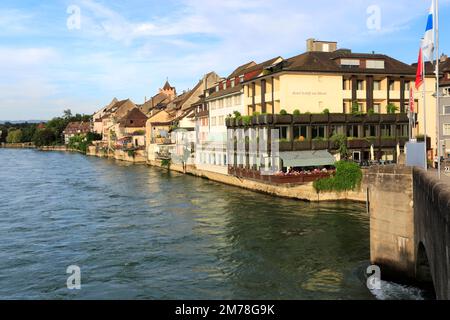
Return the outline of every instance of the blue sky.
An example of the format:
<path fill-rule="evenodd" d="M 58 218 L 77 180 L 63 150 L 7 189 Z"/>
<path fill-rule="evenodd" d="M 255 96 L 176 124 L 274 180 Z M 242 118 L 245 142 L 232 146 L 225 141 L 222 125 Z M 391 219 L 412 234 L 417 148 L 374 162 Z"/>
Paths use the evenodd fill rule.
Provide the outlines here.
<path fill-rule="evenodd" d="M 430 0 L 318 0 L 314 1 L 292 0 L 167 0 L 163 1 L 147 0 L 112 1 L 90 0 L 49 1 L 27 0 L 2 0 L 0 4 L 0 69 L 2 73 L 0 80 L 0 120 L 48 119 L 61 114 L 63 110 L 69 108 L 78 113 L 91 113 L 105 105 L 114 97 L 121 99 L 130 98 L 137 103 L 155 94 L 167 77 L 179 92 L 193 87 L 205 72 L 214 71 L 225 77 L 236 67 L 248 61 L 263 61 L 279 55 L 287 58 L 304 52 L 306 38 L 337 41 L 340 48 L 350 48 L 355 52 L 375 52 L 387 54 L 410 64 L 417 59 L 419 41 L 424 32 Z M 450 0 L 440 0 L 441 51 L 450 53 L 450 44 L 447 36 L 450 32 Z M 66 11 L 73 5 L 80 9 L 80 28 L 69 29 L 66 22 L 74 16 Z M 373 12 L 371 5 L 380 10 L 380 28 L 370 23 Z"/>

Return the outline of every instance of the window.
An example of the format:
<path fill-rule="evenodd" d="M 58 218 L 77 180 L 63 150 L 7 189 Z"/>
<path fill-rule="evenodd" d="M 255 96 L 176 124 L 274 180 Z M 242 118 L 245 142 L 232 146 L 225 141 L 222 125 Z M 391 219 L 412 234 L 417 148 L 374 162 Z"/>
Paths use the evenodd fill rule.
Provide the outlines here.
<path fill-rule="evenodd" d="M 443 88 L 443 95 L 446 96 L 450 96 L 450 88 Z"/>
<path fill-rule="evenodd" d="M 359 137 L 359 126 L 357 125 L 348 125 L 347 128 L 347 137 L 351 138 L 351 137 L 355 138 Z"/>
<path fill-rule="evenodd" d="M 375 113 L 381 113 L 381 104 L 377 103 L 373 105 L 373 109 Z"/>
<path fill-rule="evenodd" d="M 345 79 L 343 79 L 343 90 L 348 90 L 347 85 L 347 80 Z"/>
<path fill-rule="evenodd" d="M 325 132 L 326 127 L 324 126 L 312 126 L 312 139 L 320 138 L 324 138 L 326 137 Z"/>
<path fill-rule="evenodd" d="M 405 125 L 397 125 L 397 136 L 400 137 L 409 137 L 409 125 L 403 124 Z"/>
<path fill-rule="evenodd" d="M 377 135 L 377 129 L 376 125 L 365 125 L 364 128 L 364 136 L 367 137 L 376 137 Z"/>
<path fill-rule="evenodd" d="M 392 125 L 381 124 L 381 136 L 384 137 L 390 137 L 394 136 L 393 133 L 394 133 L 392 129 Z"/>
<path fill-rule="evenodd" d="M 409 91 L 410 89 L 410 83 L 411 82 L 407 81 L 405 83 L 405 91 Z"/>
<path fill-rule="evenodd" d="M 211 120 L 211 126 L 216 126 L 216 117 L 212 117 Z"/>
<path fill-rule="evenodd" d="M 450 123 L 447 123 L 443 125 L 443 130 L 444 128 L 443 133 L 444 135 L 449 136 L 450 134 Z"/>
<path fill-rule="evenodd" d="M 379 80 L 375 80 L 373 84 L 375 92 L 376 91 L 382 90 L 381 89 L 381 81 Z"/>
<path fill-rule="evenodd" d="M 371 69 L 383 69 L 385 68 L 385 64 L 383 60 L 367 60 L 366 63 L 366 68 Z"/>
<path fill-rule="evenodd" d="M 307 126 L 294 126 L 293 129 L 293 136 L 294 140 L 301 140 L 305 139 L 305 141 L 308 137 L 307 132 Z"/>
<path fill-rule="evenodd" d="M 444 114 L 446 115 L 450 115 L 450 106 L 444 106 Z"/>
<path fill-rule="evenodd" d="M 394 91 L 395 89 L 395 82 L 394 80 L 390 80 L 389 83 L 389 91 Z"/>
<path fill-rule="evenodd" d="M 276 127 L 273 129 L 278 130 L 279 130 L 279 134 L 280 140 L 287 140 L 288 138 L 288 126 L 279 126 L 281 127 Z"/>
<path fill-rule="evenodd" d="M 224 116 L 220 116 L 219 119 L 219 124 L 217 124 L 221 126 L 225 125 Z"/>
<path fill-rule="evenodd" d="M 356 59 L 341 59 L 341 64 L 342 66 L 346 66 L 355 67 L 360 65 L 360 60 Z"/>
<path fill-rule="evenodd" d="M 225 80 L 223 83 L 223 89 L 225 90 L 227 87 L 227 83 Z"/>
<path fill-rule="evenodd" d="M 364 90 L 364 80 L 358 80 L 357 83 L 357 90 Z"/>

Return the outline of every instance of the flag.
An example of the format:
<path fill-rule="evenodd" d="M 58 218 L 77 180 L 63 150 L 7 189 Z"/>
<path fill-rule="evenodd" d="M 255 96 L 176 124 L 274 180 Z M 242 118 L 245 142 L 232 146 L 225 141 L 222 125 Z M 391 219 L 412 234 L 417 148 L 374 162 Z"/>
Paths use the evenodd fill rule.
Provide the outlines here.
<path fill-rule="evenodd" d="M 422 44 L 423 56 L 427 58 L 428 60 L 433 61 L 433 55 L 435 46 L 434 31 L 434 0 L 432 0 L 430 11 L 428 16 L 425 34 Z"/>
<path fill-rule="evenodd" d="M 409 110 L 410 114 L 414 114 L 415 105 L 414 94 L 413 88 L 411 86 L 410 90 L 409 105 Z"/>
<path fill-rule="evenodd" d="M 416 89 L 418 90 L 423 83 L 424 79 L 423 60 L 423 55 L 422 48 L 420 48 L 419 52 L 419 56 L 418 60 L 416 76 L 415 85 Z"/>

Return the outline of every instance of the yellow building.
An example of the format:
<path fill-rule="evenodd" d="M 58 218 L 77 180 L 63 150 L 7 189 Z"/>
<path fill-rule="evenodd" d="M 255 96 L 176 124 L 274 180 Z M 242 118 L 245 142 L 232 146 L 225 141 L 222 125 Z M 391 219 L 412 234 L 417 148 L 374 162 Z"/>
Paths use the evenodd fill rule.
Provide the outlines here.
<path fill-rule="evenodd" d="M 278 59 L 277 63 L 267 67 L 256 77 L 244 83 L 244 105 L 248 116 L 257 113 L 278 114 L 282 109 L 291 114 L 296 110 L 302 113 L 320 113 L 328 111 L 332 113 L 378 113 L 382 114 L 391 112 L 402 113 L 407 112 L 409 104 L 409 90 L 414 84 L 416 73 L 416 68 L 383 54 L 369 54 L 353 53 L 347 49 L 337 49 L 337 44 L 333 42 L 316 41 L 310 38 L 307 42 L 308 51 L 297 56 L 287 59 Z M 435 79 L 430 72 L 426 79 L 427 132 L 434 150 L 436 145 L 436 128 L 435 99 L 432 95 L 435 91 Z M 424 100 L 421 92 L 415 92 L 415 105 L 418 123 L 415 134 L 424 134 Z"/>

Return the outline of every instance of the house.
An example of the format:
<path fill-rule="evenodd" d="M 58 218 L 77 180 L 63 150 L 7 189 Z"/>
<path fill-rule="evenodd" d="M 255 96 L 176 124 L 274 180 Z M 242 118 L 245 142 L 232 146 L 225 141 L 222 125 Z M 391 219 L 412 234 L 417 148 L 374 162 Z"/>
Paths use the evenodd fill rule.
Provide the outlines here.
<path fill-rule="evenodd" d="M 142 105 L 138 106 L 143 113 L 149 116 L 151 116 L 159 110 L 166 108 L 168 104 L 176 98 L 176 90 L 174 86 L 173 88 L 167 80 L 163 88 L 160 88 L 158 94 L 152 97 Z"/>
<path fill-rule="evenodd" d="M 115 131 L 119 134 L 117 136 L 119 143 L 116 147 L 122 148 L 145 149 L 145 134 L 146 124 L 148 117 L 137 107 L 132 109 L 123 117 L 117 122 Z M 126 141 L 128 143 L 123 143 Z"/>
<path fill-rule="evenodd" d="M 148 141 L 148 153 L 149 159 L 153 159 L 158 149 L 155 145 L 173 144 L 169 133 L 175 129 L 182 129 L 190 133 L 188 138 L 195 142 L 195 129 L 196 125 L 194 104 L 199 100 L 204 93 L 204 91 L 217 82 L 220 78 L 215 72 L 210 72 L 203 77 L 192 90 L 188 90 L 179 95 L 172 100 L 162 109 L 155 110 L 148 120 L 146 127 L 146 134 Z"/>
<path fill-rule="evenodd" d="M 101 135 L 103 132 L 103 123 L 102 119 L 104 115 L 110 111 L 111 109 L 118 101 L 115 97 L 109 104 L 98 111 L 94 113 L 93 118 L 92 116 L 93 127 L 93 131 L 96 133 Z"/>
<path fill-rule="evenodd" d="M 332 159 L 340 156 L 332 137 L 340 133 L 346 137 L 351 159 L 358 162 L 378 160 L 395 162 L 404 149 L 409 135 L 409 120 L 407 116 L 409 91 L 416 77 L 416 68 L 386 55 L 371 53 L 355 53 L 347 49 L 337 49 L 337 43 L 308 39 L 306 52 L 288 59 L 278 57 L 264 63 L 263 68 L 256 66 L 248 68 L 243 83 L 244 114 L 246 117 L 226 120 L 229 131 L 228 142 L 236 138 L 242 151 L 228 150 L 229 173 L 240 175 L 236 169 L 255 170 L 286 166 L 293 167 L 306 165 L 301 159 L 311 159 L 309 166 L 319 166 L 332 163 Z M 415 137 L 423 132 L 424 102 L 421 94 L 416 94 L 417 126 L 413 133 Z M 272 143 L 253 150 L 241 141 L 253 141 L 274 141 L 278 143 L 280 153 L 277 159 L 270 158 L 272 154 Z M 436 141 L 435 112 L 427 108 L 427 129 L 432 141 Z M 431 73 L 425 79 L 428 88 L 435 86 L 435 79 Z M 431 89 L 426 95 L 426 103 L 432 106 L 434 101 Z"/>
<path fill-rule="evenodd" d="M 65 144 L 68 145 L 70 141 L 70 138 L 80 135 L 85 135 L 90 132 L 91 132 L 91 124 L 88 122 L 70 122 L 66 127 L 64 131 L 63 132 Z"/>
<path fill-rule="evenodd" d="M 442 55 L 440 62 L 440 74 L 442 71 L 442 76 L 439 83 L 440 87 L 440 123 L 441 129 L 440 140 L 440 145 L 442 146 L 442 150 L 441 155 L 446 158 L 450 158 L 450 60 L 447 55 Z"/>

